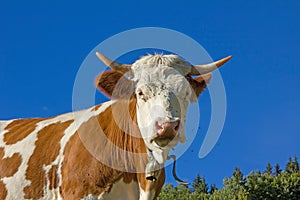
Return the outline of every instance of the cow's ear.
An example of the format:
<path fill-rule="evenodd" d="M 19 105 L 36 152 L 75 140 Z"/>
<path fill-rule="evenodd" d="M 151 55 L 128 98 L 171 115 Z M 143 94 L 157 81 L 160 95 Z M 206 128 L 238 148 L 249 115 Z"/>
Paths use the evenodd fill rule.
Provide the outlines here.
<path fill-rule="evenodd" d="M 133 81 L 130 80 L 126 78 L 123 74 L 118 72 L 114 70 L 110 70 L 102 73 L 97 76 L 95 80 L 95 84 L 98 89 L 105 95 L 111 99 L 122 99 L 129 98 L 133 95 L 134 91 L 134 86 Z"/>
<path fill-rule="evenodd" d="M 212 75 L 213 74 L 209 73 L 204 75 L 198 76 L 194 78 L 189 77 L 187 78 L 196 95 L 197 95 L 198 98 L 199 96 L 204 89 L 206 88 L 208 83 L 210 82 Z"/>

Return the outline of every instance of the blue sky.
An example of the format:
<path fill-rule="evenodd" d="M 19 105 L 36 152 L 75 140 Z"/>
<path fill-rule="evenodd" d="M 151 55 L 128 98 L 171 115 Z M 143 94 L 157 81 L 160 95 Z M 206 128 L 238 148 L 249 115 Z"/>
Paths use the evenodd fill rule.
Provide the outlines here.
<path fill-rule="evenodd" d="M 179 176 L 191 182 L 197 173 L 205 177 L 209 183 L 216 183 L 221 186 L 223 176 L 231 176 L 235 167 L 239 166 L 246 175 L 253 169 L 263 170 L 268 162 L 272 164 L 279 163 L 283 168 L 289 156 L 300 156 L 299 140 L 300 96 L 299 90 L 300 84 L 299 52 L 300 46 L 300 26 L 299 22 L 300 4 L 297 0 L 283 1 L 276 0 L 262 1 L 186 1 L 89 1 L 56 1 L 1 1 L 0 8 L 0 119 L 52 116 L 72 110 L 72 91 L 77 71 L 85 58 L 92 49 L 107 38 L 125 30 L 142 27 L 162 27 L 182 32 L 195 40 L 204 47 L 213 59 L 218 59 L 228 55 L 233 55 L 233 59 L 220 70 L 225 85 L 227 98 L 227 116 L 222 134 L 217 144 L 210 154 L 202 160 L 197 157 L 208 125 L 210 106 L 210 99 L 207 91 L 202 95 L 199 104 L 203 114 L 200 124 L 200 129 L 193 144 L 179 160 L 177 168 Z M 119 61 L 131 63 L 135 60 L 126 55 Z M 167 182 L 174 182 L 169 167 Z"/>

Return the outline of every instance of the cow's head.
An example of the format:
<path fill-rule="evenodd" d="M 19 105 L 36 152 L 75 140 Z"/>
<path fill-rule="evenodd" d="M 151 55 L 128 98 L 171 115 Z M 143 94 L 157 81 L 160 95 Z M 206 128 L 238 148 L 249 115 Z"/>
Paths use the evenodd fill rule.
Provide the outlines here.
<path fill-rule="evenodd" d="M 107 96 L 114 99 L 123 98 L 136 98 L 136 109 L 138 126 L 148 149 L 153 152 L 154 157 L 161 165 L 166 161 L 169 151 L 179 142 L 185 142 L 184 128 L 188 103 L 196 101 L 202 91 L 204 90 L 211 78 L 211 72 L 219 67 L 229 60 L 231 56 L 225 58 L 210 64 L 200 65 L 192 65 L 175 55 L 148 55 L 143 57 L 136 61 L 131 65 L 117 63 L 97 52 L 96 55 L 108 66 L 113 70 L 101 73 L 96 80 L 96 86 Z"/>

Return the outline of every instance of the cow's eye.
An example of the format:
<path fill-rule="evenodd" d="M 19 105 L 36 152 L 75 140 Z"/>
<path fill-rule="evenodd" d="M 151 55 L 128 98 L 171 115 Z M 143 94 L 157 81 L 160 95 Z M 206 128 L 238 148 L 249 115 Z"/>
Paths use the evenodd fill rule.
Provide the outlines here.
<path fill-rule="evenodd" d="M 143 92 L 144 91 L 138 90 L 137 93 L 137 97 L 140 99 L 145 100 L 145 96 Z"/>
<path fill-rule="evenodd" d="M 144 94 L 142 91 L 139 91 L 138 94 L 141 98 Z"/>

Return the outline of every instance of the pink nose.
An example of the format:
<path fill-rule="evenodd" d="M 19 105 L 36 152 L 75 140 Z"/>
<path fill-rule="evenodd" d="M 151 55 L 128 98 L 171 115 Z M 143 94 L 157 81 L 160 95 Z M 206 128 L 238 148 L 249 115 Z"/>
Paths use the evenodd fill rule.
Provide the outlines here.
<path fill-rule="evenodd" d="M 176 132 L 179 130 L 180 122 L 181 121 L 177 120 L 175 121 L 163 121 L 165 122 L 161 121 L 157 121 L 155 124 L 155 127 L 158 134 L 162 136 L 167 130 L 172 130 Z"/>
<path fill-rule="evenodd" d="M 151 140 L 151 142 L 154 141 L 160 146 L 164 147 L 165 146 L 169 144 L 176 136 L 180 126 L 180 121 L 178 120 L 174 121 L 156 121 L 155 125 L 156 133 Z"/>

